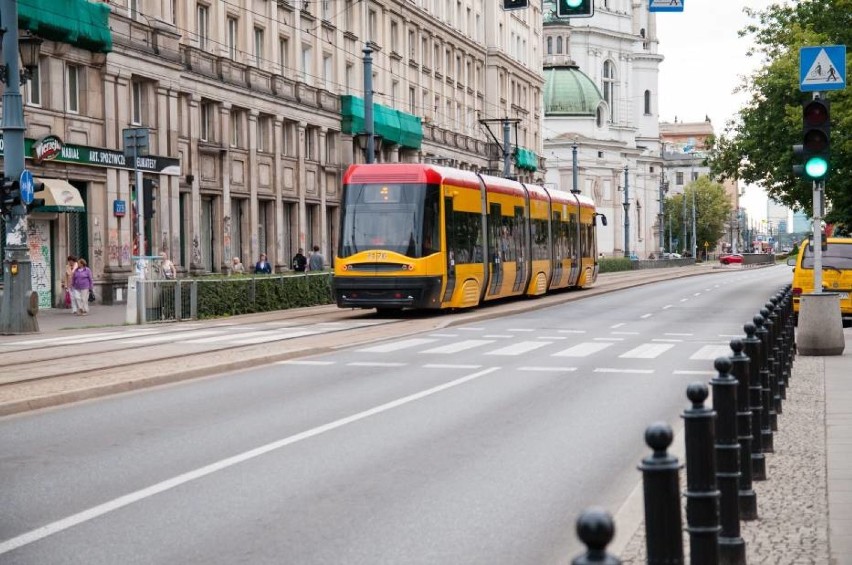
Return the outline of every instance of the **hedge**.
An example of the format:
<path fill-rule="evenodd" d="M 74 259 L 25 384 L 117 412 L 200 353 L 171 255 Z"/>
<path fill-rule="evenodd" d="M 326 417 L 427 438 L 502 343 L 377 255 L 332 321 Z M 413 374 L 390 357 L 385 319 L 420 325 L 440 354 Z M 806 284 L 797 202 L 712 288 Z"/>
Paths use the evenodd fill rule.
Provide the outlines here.
<path fill-rule="evenodd" d="M 197 279 L 197 317 L 202 319 L 272 311 L 329 304 L 334 302 L 332 294 L 331 281 L 332 273 L 315 274 L 248 276 L 206 278 Z"/>

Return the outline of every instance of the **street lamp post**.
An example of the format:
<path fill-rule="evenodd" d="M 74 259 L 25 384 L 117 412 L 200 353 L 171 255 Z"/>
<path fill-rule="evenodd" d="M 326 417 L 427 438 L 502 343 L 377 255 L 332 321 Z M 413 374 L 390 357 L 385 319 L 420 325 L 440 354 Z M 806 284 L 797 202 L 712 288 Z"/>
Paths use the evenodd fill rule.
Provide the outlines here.
<path fill-rule="evenodd" d="M 17 0 L 0 0 L 0 20 L 5 26 L 2 38 L 3 73 L 1 77 L 6 86 L 2 96 L 2 128 L 4 145 L 3 166 L 3 180 L 12 181 L 20 177 L 25 168 L 24 151 L 25 125 L 20 85 L 26 82 L 30 72 L 38 63 L 40 39 L 29 36 L 22 37 L 22 44 L 19 48 Z M 27 237 L 27 207 L 19 201 L 5 219 L 5 229 L 6 243 L 3 260 L 4 289 L 0 314 L 0 335 L 35 333 L 39 331 L 37 319 L 38 305 L 37 295 L 32 291 L 31 268 Z M 19 55 L 25 56 L 23 62 L 26 72 L 20 73 Z"/>
<path fill-rule="evenodd" d="M 628 168 L 626 164 L 623 169 L 624 173 L 624 199 L 623 203 L 624 215 L 624 257 L 628 258 L 630 257 L 629 242 L 629 228 L 630 224 L 629 219 L 629 206 L 630 208 L 629 195 Z"/>
<path fill-rule="evenodd" d="M 695 154 L 693 150 L 691 161 L 691 168 L 690 181 L 693 186 L 692 195 L 692 257 L 697 260 L 697 233 L 696 210 L 696 192 L 694 166 L 694 158 Z"/>

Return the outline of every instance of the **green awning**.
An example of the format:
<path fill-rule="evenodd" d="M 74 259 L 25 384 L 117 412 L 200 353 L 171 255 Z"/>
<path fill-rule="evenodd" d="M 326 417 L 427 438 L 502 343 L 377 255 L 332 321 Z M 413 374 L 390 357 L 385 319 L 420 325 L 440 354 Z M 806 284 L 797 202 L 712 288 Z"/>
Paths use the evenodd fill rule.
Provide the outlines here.
<path fill-rule="evenodd" d="M 420 149 L 422 141 L 422 126 L 420 117 L 385 106 L 373 103 L 373 111 L 374 133 L 382 137 L 385 142 L 397 144 L 403 147 L 414 149 Z M 342 95 L 341 100 L 341 126 L 343 133 L 354 135 L 365 133 L 364 114 L 364 103 L 362 98 L 351 95 Z"/>
<path fill-rule="evenodd" d="M 109 26 L 110 9 L 108 4 L 100 2 L 91 2 L 87 0 L 18 0 L 18 17 L 20 29 L 27 30 L 44 39 L 70 44 L 94 52 L 110 52 L 112 48 L 111 32 Z"/>
<path fill-rule="evenodd" d="M 532 171 L 536 171 L 538 167 L 538 158 L 535 152 L 521 147 L 517 147 L 515 153 L 515 163 L 518 168 Z"/>

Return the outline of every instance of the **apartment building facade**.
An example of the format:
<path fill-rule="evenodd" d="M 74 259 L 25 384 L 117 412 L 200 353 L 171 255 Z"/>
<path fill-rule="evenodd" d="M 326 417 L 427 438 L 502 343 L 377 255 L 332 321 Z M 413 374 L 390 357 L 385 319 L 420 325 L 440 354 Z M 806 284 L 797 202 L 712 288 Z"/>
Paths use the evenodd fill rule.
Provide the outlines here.
<path fill-rule="evenodd" d="M 111 45 L 98 51 L 72 41 L 45 41 L 38 71 L 24 87 L 28 166 L 36 176 L 69 197 L 68 204 L 38 211 L 30 217 L 31 242 L 39 242 L 38 289 L 45 307 L 57 302 L 65 255 L 87 257 L 95 275 L 98 295 L 108 302 L 121 300 L 138 256 L 169 254 L 183 274 L 225 273 L 234 255 L 250 266 L 264 252 L 278 271 L 287 270 L 295 250 L 319 245 L 327 258 L 334 258 L 342 176 L 348 164 L 365 161 L 366 136 L 357 119 L 357 101 L 363 113 L 365 47 L 370 50 L 374 102 L 398 121 L 377 124 L 376 161 L 435 162 L 478 171 L 502 171 L 502 141 L 495 125 L 512 124 L 513 176 L 532 180 L 541 155 L 541 7 L 509 12 L 485 0 L 334 0 L 111 0 L 108 21 Z M 135 212 L 136 169 L 153 195 L 153 215 L 144 221 L 144 250 L 139 248 Z M 125 132 L 137 127 L 149 132 L 148 152 L 137 160 L 123 154 Z M 46 158 L 35 158 L 35 145 L 60 148 Z M 43 17 L 52 16 L 49 0 L 25 0 L 41 6 Z"/>

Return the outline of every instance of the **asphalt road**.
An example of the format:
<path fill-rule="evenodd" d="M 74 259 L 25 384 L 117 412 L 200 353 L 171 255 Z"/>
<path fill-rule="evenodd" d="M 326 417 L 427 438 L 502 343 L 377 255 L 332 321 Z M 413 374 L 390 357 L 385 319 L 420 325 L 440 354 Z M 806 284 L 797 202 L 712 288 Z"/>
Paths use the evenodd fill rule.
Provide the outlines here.
<path fill-rule="evenodd" d="M 648 450 L 641 441 L 646 425 L 663 419 L 678 427 L 687 383 L 712 378 L 712 361 L 773 293 L 790 279 L 786 266 L 661 282 L 516 315 L 351 347 L 344 343 L 333 353 L 287 360 L 274 365 L 0 419 L 0 562 L 12 564 L 86 563 L 486 564 L 566 563 L 581 550 L 573 529 L 577 516 L 587 505 L 602 505 L 615 514 L 640 478 L 636 466 Z"/>

